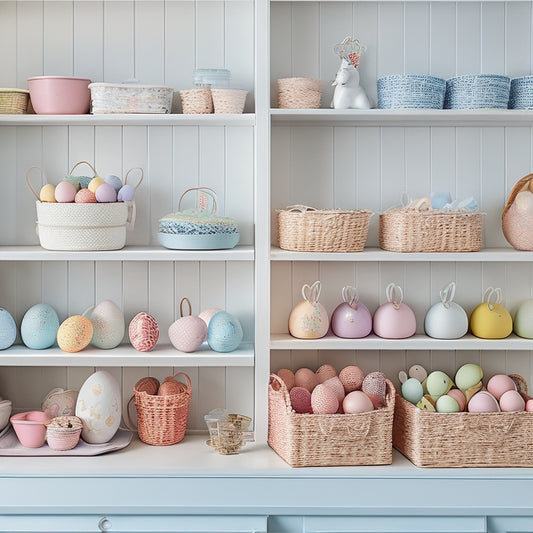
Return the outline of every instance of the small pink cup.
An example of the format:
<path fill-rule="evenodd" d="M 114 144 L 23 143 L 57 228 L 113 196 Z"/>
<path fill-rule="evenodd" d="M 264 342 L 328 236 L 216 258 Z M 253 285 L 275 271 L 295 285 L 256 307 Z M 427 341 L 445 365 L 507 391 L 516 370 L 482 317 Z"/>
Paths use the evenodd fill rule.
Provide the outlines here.
<path fill-rule="evenodd" d="M 45 443 L 47 424 L 51 421 L 47 414 L 41 411 L 30 411 L 13 415 L 10 419 L 12 425 L 19 440 L 24 447 L 31 448 L 36 448 L 40 447 Z"/>

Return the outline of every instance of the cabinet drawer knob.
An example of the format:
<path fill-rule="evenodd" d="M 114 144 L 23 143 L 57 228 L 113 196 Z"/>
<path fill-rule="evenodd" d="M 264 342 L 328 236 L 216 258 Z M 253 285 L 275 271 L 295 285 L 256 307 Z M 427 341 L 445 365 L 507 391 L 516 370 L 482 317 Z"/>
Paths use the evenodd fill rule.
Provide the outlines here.
<path fill-rule="evenodd" d="M 101 518 L 98 524 L 98 529 L 102 532 L 110 531 L 112 527 L 111 521 L 104 517 L 102 518 Z"/>

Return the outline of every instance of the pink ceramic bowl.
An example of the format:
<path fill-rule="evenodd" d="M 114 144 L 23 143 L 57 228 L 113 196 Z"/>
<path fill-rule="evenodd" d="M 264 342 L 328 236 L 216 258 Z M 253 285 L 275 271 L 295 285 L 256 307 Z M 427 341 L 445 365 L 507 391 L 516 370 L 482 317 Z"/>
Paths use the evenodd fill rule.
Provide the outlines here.
<path fill-rule="evenodd" d="M 89 112 L 90 104 L 90 91 L 88 87 L 91 82 L 91 79 L 73 77 L 53 76 L 40 76 L 36 77 L 32 77 L 27 80 L 32 106 L 37 114 L 85 114 Z"/>
<path fill-rule="evenodd" d="M 45 426 L 51 421 L 47 414 L 41 411 L 30 411 L 13 415 L 10 419 L 12 425 L 19 440 L 24 447 L 33 448 L 37 448 L 43 445 L 45 441 L 47 427 Z"/>

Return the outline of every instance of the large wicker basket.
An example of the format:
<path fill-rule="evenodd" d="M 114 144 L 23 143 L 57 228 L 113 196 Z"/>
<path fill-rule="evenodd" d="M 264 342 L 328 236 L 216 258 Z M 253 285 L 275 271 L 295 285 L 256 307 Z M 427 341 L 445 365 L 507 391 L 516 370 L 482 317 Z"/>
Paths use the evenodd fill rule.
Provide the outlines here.
<path fill-rule="evenodd" d="M 319 252 L 359 252 L 363 250 L 366 242 L 370 219 L 372 212 L 368 210 L 319 210 L 304 206 L 290 206 L 283 210 L 278 210 L 279 245 L 282 249 L 294 251 Z"/>
<path fill-rule="evenodd" d="M 397 394 L 394 415 L 393 446 L 419 467 L 533 467 L 533 413 L 524 411 L 508 413 L 501 412 L 495 413 L 437 413 L 421 410 Z"/>
<path fill-rule="evenodd" d="M 147 444 L 161 446 L 177 444 L 184 438 L 188 419 L 188 415 L 192 392 L 191 383 L 188 375 L 179 371 L 174 377 L 180 375 L 184 376 L 187 382 L 186 390 L 177 394 L 160 396 L 148 394 L 144 391 L 139 391 L 134 388 L 135 404 L 137 411 L 137 427 L 139 438 Z"/>
<path fill-rule="evenodd" d="M 268 392 L 269 414 L 268 445 L 292 467 L 392 464 L 392 428 L 395 398 L 395 390 L 393 384 L 387 380 L 386 407 L 366 413 L 325 415 L 317 414 L 297 414 L 292 410 L 288 389 L 280 378 L 272 373 Z"/>
<path fill-rule="evenodd" d="M 482 246 L 482 228 L 483 214 L 464 210 L 445 211 L 436 209 L 422 210 L 414 208 L 405 207 L 390 210 L 380 215 L 379 232 L 379 241 L 381 249 L 397 252 L 464 252 L 479 251 Z"/>

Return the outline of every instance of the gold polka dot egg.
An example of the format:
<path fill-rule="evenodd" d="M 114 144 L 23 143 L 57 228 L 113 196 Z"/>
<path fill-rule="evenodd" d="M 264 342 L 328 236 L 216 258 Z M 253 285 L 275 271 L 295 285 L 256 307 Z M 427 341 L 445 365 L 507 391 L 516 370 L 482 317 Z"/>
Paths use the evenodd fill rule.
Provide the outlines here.
<path fill-rule="evenodd" d="M 80 315 L 73 315 L 61 323 L 57 332 L 57 343 L 61 350 L 70 353 L 76 353 L 88 346 L 91 341 L 93 334 L 93 327 L 91 322 L 87 317 Z"/>

